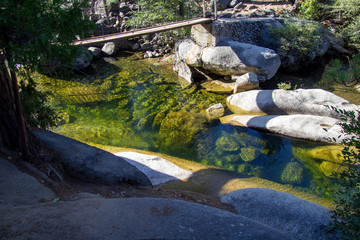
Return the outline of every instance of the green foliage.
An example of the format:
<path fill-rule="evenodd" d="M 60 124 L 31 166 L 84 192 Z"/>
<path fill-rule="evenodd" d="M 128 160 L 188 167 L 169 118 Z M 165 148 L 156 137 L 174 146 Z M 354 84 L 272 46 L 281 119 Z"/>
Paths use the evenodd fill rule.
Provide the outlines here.
<path fill-rule="evenodd" d="M 360 1 L 356 0 L 336 0 L 333 8 L 334 8 L 333 12 L 335 16 L 341 20 L 341 24 L 337 27 L 340 36 L 350 44 L 354 44 L 357 45 L 357 48 L 360 49 L 360 11 Z"/>
<path fill-rule="evenodd" d="M 335 198 L 336 208 L 333 212 L 333 226 L 338 229 L 343 233 L 343 239 L 360 239 L 360 111 L 346 111 L 333 108 L 336 111 L 341 114 L 343 122 L 339 123 L 342 128 L 343 135 L 347 137 L 342 142 L 345 146 L 342 152 L 344 156 L 344 163 L 347 169 L 338 175 L 341 184 Z"/>
<path fill-rule="evenodd" d="M 69 64 L 72 58 L 71 55 L 76 53 L 76 48 L 70 46 L 70 43 L 76 39 L 76 35 L 83 37 L 87 34 L 92 26 L 90 22 L 82 19 L 82 8 L 86 6 L 89 1 L 83 0 L 26 0 L 20 1 L 10 0 L 8 1 L 1 1 L 0 6 L 0 47 L 5 53 L 9 62 L 11 67 L 15 68 L 16 64 L 26 65 L 27 68 L 33 70 L 61 63 Z"/>
<path fill-rule="evenodd" d="M 326 68 L 324 73 L 323 78 L 330 82 L 333 81 L 342 84 L 346 86 L 354 86 L 360 82 L 360 54 L 356 54 L 352 59 L 349 59 L 347 64 L 346 64 L 342 61 L 338 59 L 332 59 L 329 64 Z"/>
<path fill-rule="evenodd" d="M 317 44 L 320 38 L 320 27 L 317 23 L 299 19 L 285 19 L 283 23 L 283 27 L 272 28 L 271 30 L 273 35 L 278 39 L 280 43 L 280 47 L 277 49 L 277 53 L 282 57 L 286 57 L 290 52 L 295 52 L 300 58 L 305 59 L 309 53 Z"/>
<path fill-rule="evenodd" d="M 34 81 L 27 73 L 24 79 L 20 83 L 20 95 L 22 104 L 27 122 L 31 127 L 38 127 L 46 129 L 50 128 L 55 127 L 59 119 L 57 111 L 48 104 L 47 94 L 40 92 L 36 89 L 36 85 Z"/>
<path fill-rule="evenodd" d="M 289 90 L 291 89 L 291 83 L 288 83 L 282 82 L 277 84 L 278 89 Z"/>
<path fill-rule="evenodd" d="M 129 25 L 134 28 L 140 28 L 145 27 L 152 26 L 158 23 L 171 22 L 182 20 L 188 18 L 195 16 L 200 16 L 201 9 L 199 5 L 193 0 L 189 1 L 179 0 L 166 0 L 162 1 L 156 0 L 137 0 L 138 4 L 141 8 L 141 11 L 136 12 L 132 18 L 128 22 Z"/>
<path fill-rule="evenodd" d="M 323 4 L 321 3 L 317 0 L 304 0 L 299 3 L 299 15 L 306 19 L 311 20 L 320 20 L 323 15 L 323 11 L 322 13 L 323 8 Z"/>

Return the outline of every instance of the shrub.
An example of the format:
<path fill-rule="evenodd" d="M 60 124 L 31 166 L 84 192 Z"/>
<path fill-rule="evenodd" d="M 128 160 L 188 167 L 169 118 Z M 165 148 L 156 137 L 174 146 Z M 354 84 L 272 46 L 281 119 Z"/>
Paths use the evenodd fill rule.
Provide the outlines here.
<path fill-rule="evenodd" d="M 322 18 L 323 14 L 323 4 L 318 2 L 318 0 L 304 0 L 299 3 L 299 14 L 304 18 L 310 20 L 319 20 Z"/>
<path fill-rule="evenodd" d="M 333 227 L 341 231 L 343 235 L 343 239 L 360 239 L 360 111 L 345 111 L 332 108 L 336 111 L 341 114 L 343 122 L 338 124 L 342 127 L 342 133 L 349 137 L 342 142 L 345 146 L 342 152 L 344 157 L 344 163 L 347 170 L 338 175 L 341 183 L 335 197 L 336 208 L 333 212 Z"/>
<path fill-rule="evenodd" d="M 317 43 L 320 38 L 320 25 L 316 23 L 300 19 L 286 19 L 283 23 L 284 27 L 280 27 L 272 28 L 271 31 L 275 38 L 279 39 L 280 43 L 280 47 L 277 49 L 277 53 L 282 57 L 286 57 L 290 51 L 295 51 L 300 58 L 305 58 L 310 52 L 310 50 L 316 47 Z"/>

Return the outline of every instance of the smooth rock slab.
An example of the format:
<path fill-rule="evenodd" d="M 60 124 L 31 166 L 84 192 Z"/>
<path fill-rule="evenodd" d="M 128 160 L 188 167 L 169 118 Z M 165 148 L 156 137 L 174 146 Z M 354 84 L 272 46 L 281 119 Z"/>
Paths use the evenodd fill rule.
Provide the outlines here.
<path fill-rule="evenodd" d="M 352 110 L 357 110 L 359 107 L 334 94 L 321 89 L 298 89 L 294 91 L 288 90 L 277 89 L 275 90 L 253 90 L 234 94 L 228 97 L 227 100 L 228 107 L 235 113 L 241 113 L 245 111 L 256 113 L 263 113 L 271 115 L 303 114 L 332 117 L 333 118 L 339 118 L 339 115 L 333 110 L 328 108 L 327 106 L 333 106 L 339 109 Z"/>
<path fill-rule="evenodd" d="M 250 72 L 263 76 L 267 79 L 269 79 L 275 75 L 281 63 L 280 58 L 273 50 L 249 44 L 232 41 L 227 41 L 225 42 L 219 43 L 219 46 L 205 48 L 202 55 L 203 67 L 213 73 L 220 75 L 241 75 Z"/>
<path fill-rule="evenodd" d="M 257 221 L 272 227 L 284 233 L 288 239 L 299 240 L 312 239 L 316 240 L 337 239 L 333 234 L 327 234 L 326 230 L 326 226 L 331 222 L 330 211 L 326 208 L 320 205 L 303 200 L 288 193 L 284 193 L 269 189 L 261 188 L 250 188 L 235 191 L 225 195 L 221 196 L 221 201 L 233 205 L 239 215 L 250 218 Z"/>
<path fill-rule="evenodd" d="M 150 198 L 132 198 L 114 199 L 92 198 L 69 202 L 60 202 L 25 208 L 15 208 L 8 211 L 0 211 L 0 239 L 7 239 L 85 239 L 169 239 L 227 239 L 231 240 L 238 239 L 245 239 L 280 240 L 288 238 L 277 231 L 260 223 L 244 217 L 225 211 L 203 205 L 178 200 Z"/>
<path fill-rule="evenodd" d="M 332 142 L 332 139 L 335 138 L 337 143 L 341 143 L 341 141 L 344 137 L 339 138 L 342 128 L 336 124 L 340 121 L 334 118 L 317 116 L 307 115 L 302 115 L 298 114 L 296 115 L 272 115 L 260 116 L 248 115 L 234 116 L 231 121 L 232 124 L 244 126 L 287 136 L 297 138 L 314 141 L 327 142 Z"/>
<path fill-rule="evenodd" d="M 75 140 L 49 131 L 42 130 L 32 131 L 45 145 L 54 149 L 57 151 L 63 163 L 64 167 L 68 174 L 74 177 L 85 181 L 110 185 L 116 185 L 124 182 L 145 187 L 151 187 L 151 183 L 144 173 L 143 173 L 123 159 L 103 150 L 88 145 Z"/>
<path fill-rule="evenodd" d="M 233 92 L 235 84 L 236 83 L 229 83 L 218 80 L 210 80 L 212 81 L 207 81 L 201 84 L 201 86 L 205 88 L 207 91 L 219 93 L 229 93 Z"/>
<path fill-rule="evenodd" d="M 183 169 L 171 162 L 160 157 L 153 155 L 149 155 L 133 152 L 120 152 L 113 154 L 120 157 L 121 157 L 129 163 L 134 166 L 145 174 L 149 178 L 153 185 L 153 186 L 171 181 L 178 180 L 182 180 L 191 177 L 192 172 Z"/>
<path fill-rule="evenodd" d="M 14 206 L 25 205 L 30 205 L 37 204 L 41 202 L 51 201 L 55 196 L 55 195 L 49 188 L 42 184 L 38 182 L 36 178 L 22 172 L 16 168 L 13 164 L 6 160 L 0 157 L 0 208 L 5 208 Z"/>

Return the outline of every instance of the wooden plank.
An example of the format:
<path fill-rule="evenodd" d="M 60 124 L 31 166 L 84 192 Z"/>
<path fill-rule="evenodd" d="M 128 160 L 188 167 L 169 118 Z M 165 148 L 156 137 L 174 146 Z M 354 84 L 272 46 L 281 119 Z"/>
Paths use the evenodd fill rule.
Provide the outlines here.
<path fill-rule="evenodd" d="M 194 18 L 196 19 L 191 19 L 177 22 L 164 25 L 141 29 L 133 31 L 125 32 L 121 33 L 117 33 L 106 35 L 99 36 L 91 38 L 80 40 L 73 43 L 75 45 L 89 45 L 95 43 L 100 43 L 117 40 L 122 39 L 126 39 L 140 36 L 149 34 L 161 32 L 175 29 L 194 25 L 199 24 L 208 23 L 213 21 L 213 19 L 209 18 Z"/>

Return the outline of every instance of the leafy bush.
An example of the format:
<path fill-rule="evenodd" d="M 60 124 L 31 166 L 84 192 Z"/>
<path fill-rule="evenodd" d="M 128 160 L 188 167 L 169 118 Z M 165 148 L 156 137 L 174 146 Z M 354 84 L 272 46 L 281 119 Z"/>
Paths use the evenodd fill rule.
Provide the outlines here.
<path fill-rule="evenodd" d="M 291 83 L 286 83 L 282 82 L 277 84 L 278 89 L 289 90 L 291 89 Z M 297 86 L 298 85 L 295 85 L 293 90 L 296 90 Z"/>
<path fill-rule="evenodd" d="M 336 208 L 333 212 L 333 226 L 343 233 L 343 239 L 360 239 L 360 111 L 347 111 L 339 110 L 334 108 L 334 110 L 341 114 L 343 122 L 338 124 L 342 127 L 342 133 L 349 137 L 341 142 L 345 145 L 345 146 L 342 152 L 344 157 L 344 163 L 347 169 L 340 174 L 338 174 L 341 184 L 335 198 Z"/>
<path fill-rule="evenodd" d="M 337 28 L 340 36 L 350 44 L 354 44 L 357 45 L 357 48 L 360 49 L 360 44 L 359 46 L 360 40 L 360 0 L 336 0 L 333 8 L 333 12 L 337 18 L 341 20 L 341 24 Z"/>
<path fill-rule="evenodd" d="M 323 4 L 318 2 L 318 0 L 304 0 L 299 3 L 299 14 L 306 19 L 311 20 L 320 20 L 323 15 L 323 11 L 322 13 L 323 8 Z"/>
<path fill-rule="evenodd" d="M 200 16 L 201 10 L 200 5 L 197 4 L 196 1 L 172 0 L 159 1 L 157 0 L 138 0 L 138 4 L 142 10 L 135 12 L 133 17 L 128 21 L 128 25 L 134 28 L 140 28 L 145 27 L 152 26 L 158 23 L 168 22 L 172 22 L 181 20 L 195 16 Z"/>
<path fill-rule="evenodd" d="M 277 27 L 271 29 L 272 34 L 280 41 L 280 46 L 277 50 L 277 53 L 282 57 L 286 57 L 290 51 L 295 51 L 299 57 L 304 58 L 309 54 L 310 50 L 316 46 L 318 41 L 320 38 L 320 33 L 319 31 L 320 27 L 317 23 L 299 19 L 285 19 L 282 25 L 285 26 L 281 28 Z"/>

